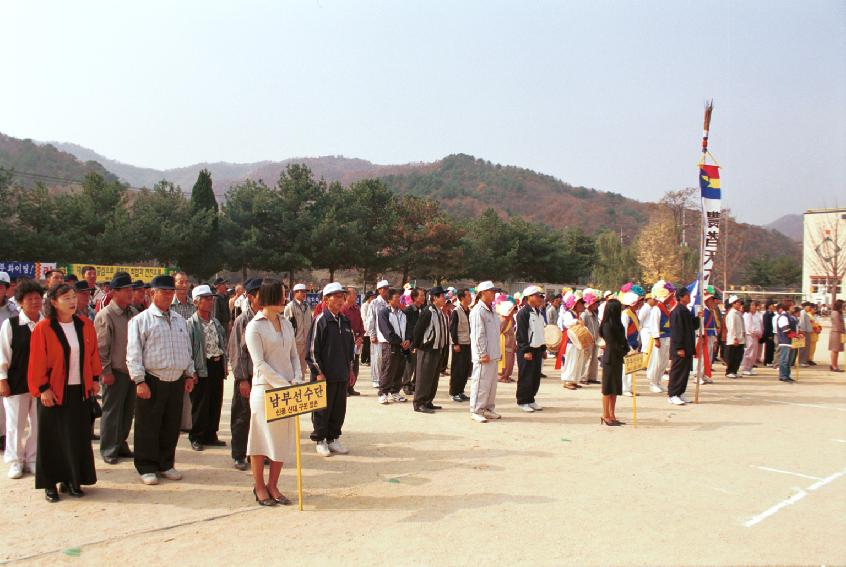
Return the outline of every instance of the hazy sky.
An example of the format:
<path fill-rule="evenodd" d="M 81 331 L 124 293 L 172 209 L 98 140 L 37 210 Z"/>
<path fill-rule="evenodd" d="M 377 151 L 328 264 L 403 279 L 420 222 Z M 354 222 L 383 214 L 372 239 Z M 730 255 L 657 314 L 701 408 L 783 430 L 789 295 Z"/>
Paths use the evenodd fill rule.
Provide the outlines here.
<path fill-rule="evenodd" d="M 358 2 L 344 1 L 117 2 L 3 0 L 0 7 L 0 131 L 16 137 L 74 142 L 133 165 L 168 168 L 204 161 L 247 161 L 336 154 L 384 163 L 430 161 L 458 152 L 549 173 L 573 184 L 618 192 L 642 200 L 657 200 L 666 191 L 696 184 L 704 99 L 716 99 L 710 147 L 722 166 L 724 200 L 743 221 L 766 223 L 783 214 L 846 201 L 846 1 L 553 2 L 435 1 Z"/>

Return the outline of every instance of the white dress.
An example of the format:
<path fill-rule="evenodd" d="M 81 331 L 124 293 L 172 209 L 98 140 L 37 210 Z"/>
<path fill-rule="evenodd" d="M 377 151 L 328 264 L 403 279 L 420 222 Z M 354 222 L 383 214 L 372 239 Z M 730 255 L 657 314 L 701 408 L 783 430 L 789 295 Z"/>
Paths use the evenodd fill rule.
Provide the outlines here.
<path fill-rule="evenodd" d="M 253 363 L 252 389 L 250 395 L 250 406 L 251 414 L 247 450 L 248 455 L 263 455 L 277 462 L 291 462 L 295 457 L 295 445 L 298 441 L 295 435 L 295 425 L 292 418 L 278 420 L 268 423 L 265 416 L 264 393 L 266 389 L 287 386 L 293 383 L 302 383 L 302 373 L 292 325 L 280 313 L 279 320 L 282 332 L 277 332 L 263 312 L 259 312 L 248 324 L 245 331 L 245 341 Z"/>

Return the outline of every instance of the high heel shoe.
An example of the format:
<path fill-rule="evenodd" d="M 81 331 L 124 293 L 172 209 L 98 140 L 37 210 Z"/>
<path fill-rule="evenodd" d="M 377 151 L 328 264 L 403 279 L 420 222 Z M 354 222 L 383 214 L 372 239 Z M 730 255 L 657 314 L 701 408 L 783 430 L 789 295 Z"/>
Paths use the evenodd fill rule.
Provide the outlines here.
<path fill-rule="evenodd" d="M 278 502 L 274 498 L 270 497 L 261 501 L 258 496 L 255 488 L 253 488 L 253 493 L 255 497 L 256 502 L 257 502 L 262 506 L 276 506 Z"/>
<path fill-rule="evenodd" d="M 603 417 L 601 417 L 601 424 L 608 426 L 616 426 L 620 424 L 618 423 L 617 423 L 612 420 L 607 420 Z"/>

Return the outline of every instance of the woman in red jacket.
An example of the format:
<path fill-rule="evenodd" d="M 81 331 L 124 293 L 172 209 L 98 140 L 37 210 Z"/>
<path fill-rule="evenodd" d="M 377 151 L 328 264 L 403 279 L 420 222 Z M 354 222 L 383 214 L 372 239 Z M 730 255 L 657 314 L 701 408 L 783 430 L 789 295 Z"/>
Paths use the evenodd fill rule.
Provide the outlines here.
<path fill-rule="evenodd" d="M 61 490 L 75 497 L 84 496 L 80 485 L 92 485 L 97 482 L 90 436 L 91 430 L 91 413 L 90 398 L 99 391 L 98 378 L 102 371 L 98 353 L 96 333 L 93 324 L 88 318 L 75 316 L 77 304 L 74 288 L 67 284 L 59 284 L 48 291 L 44 317 L 34 328 L 31 339 L 28 379 L 30 393 L 39 400 L 37 412 L 39 428 L 36 463 L 36 488 L 45 488 L 45 497 L 50 503 L 60 500 L 55 483 L 61 483 Z"/>

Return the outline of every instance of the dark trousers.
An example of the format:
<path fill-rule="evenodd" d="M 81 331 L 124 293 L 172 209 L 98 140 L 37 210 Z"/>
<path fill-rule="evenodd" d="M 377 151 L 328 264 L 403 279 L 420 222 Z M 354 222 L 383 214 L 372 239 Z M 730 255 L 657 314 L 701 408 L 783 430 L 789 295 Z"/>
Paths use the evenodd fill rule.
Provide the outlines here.
<path fill-rule="evenodd" d="M 449 356 L 450 350 L 447 346 L 446 348 L 441 349 L 441 356 L 439 368 L 439 373 L 445 373 L 449 362 Z"/>
<path fill-rule="evenodd" d="M 671 356 L 671 364 L 669 376 L 668 397 L 680 396 L 685 393 L 688 381 L 689 375 L 692 369 L 693 357 L 678 357 L 676 353 L 672 351 Z"/>
<path fill-rule="evenodd" d="M 348 383 L 339 381 L 326 381 L 327 408 L 312 412 L 313 431 L 310 436 L 311 440 L 317 442 L 325 440 L 329 442 L 336 440 L 342 435 L 342 427 L 345 419 L 347 400 L 347 391 Z"/>
<path fill-rule="evenodd" d="M 249 399 L 242 396 L 239 389 L 239 381 L 235 380 L 230 413 L 231 441 L 231 455 L 234 460 L 241 460 L 246 459 L 246 455 L 247 443 L 250 425 L 250 419 L 251 415 Z"/>
<path fill-rule="evenodd" d="M 543 347 L 531 348 L 525 352 L 532 353 L 532 360 L 526 360 L 522 353 L 516 353 L 518 372 L 518 379 L 516 391 L 516 395 L 517 403 L 521 405 L 534 403 L 536 395 L 540 387 L 541 373 L 544 351 Z"/>
<path fill-rule="evenodd" d="M 380 362 L 381 370 L 378 391 L 379 395 L 398 393 L 401 389 L 403 373 L 405 368 L 406 361 L 406 357 L 399 345 L 392 345 L 388 343 L 377 343 L 381 350 L 381 358 Z"/>
<path fill-rule="evenodd" d="M 136 386 L 127 373 L 113 370 L 114 383 L 110 385 L 102 384 L 102 413 L 100 429 L 100 452 L 103 457 L 118 457 L 121 449 L 128 449 L 127 442 L 134 416 L 136 392 Z"/>
<path fill-rule="evenodd" d="M 415 408 L 425 406 L 432 403 L 436 394 L 439 381 L 440 367 L 443 349 L 438 349 L 426 350 L 418 349 L 416 357 L 416 380 L 413 403 Z"/>
<path fill-rule="evenodd" d="M 223 398 L 224 378 L 225 366 L 224 359 L 222 355 L 218 360 L 206 359 L 208 377 L 201 377 L 190 394 L 191 404 L 192 426 L 189 436 L 189 440 L 204 443 L 208 443 L 213 441 L 217 438 Z"/>
<path fill-rule="evenodd" d="M 360 355 L 354 355 L 353 364 L 353 374 L 349 377 L 348 389 L 353 390 L 358 378 L 359 373 L 360 369 Z"/>
<path fill-rule="evenodd" d="M 144 379 L 151 392 L 151 397 L 147 399 L 136 398 L 134 437 L 134 464 L 139 474 L 162 472 L 173 468 L 175 460 L 175 451 L 179 436 L 179 428 L 181 419 L 185 381 L 184 376 L 173 382 L 163 381 L 153 375 L 147 374 Z"/>
<path fill-rule="evenodd" d="M 764 364 L 769 365 L 773 363 L 775 354 L 775 348 L 774 341 L 772 337 L 765 338 L 764 347 Z"/>
<path fill-rule="evenodd" d="M 472 370 L 471 349 L 469 344 L 465 345 L 453 345 L 452 361 L 450 369 L 450 396 L 453 396 L 464 393 L 467 381 Z M 458 346 L 459 350 L 455 351 L 453 346 Z"/>
<path fill-rule="evenodd" d="M 360 360 L 361 364 L 370 364 L 370 351 L 371 343 L 369 342 L 369 338 L 365 335 L 364 340 L 362 347 L 362 351 L 360 356 Z"/>
<path fill-rule="evenodd" d="M 737 374 L 744 354 L 745 345 L 741 344 L 739 345 L 727 344 L 725 350 L 726 362 L 727 366 L 726 369 L 726 375 L 731 374 Z"/>
<path fill-rule="evenodd" d="M 417 353 L 414 352 L 407 356 L 402 379 L 402 389 L 407 394 L 412 394 L 415 390 L 417 358 Z"/>

